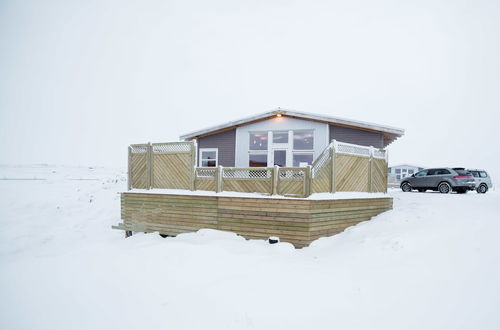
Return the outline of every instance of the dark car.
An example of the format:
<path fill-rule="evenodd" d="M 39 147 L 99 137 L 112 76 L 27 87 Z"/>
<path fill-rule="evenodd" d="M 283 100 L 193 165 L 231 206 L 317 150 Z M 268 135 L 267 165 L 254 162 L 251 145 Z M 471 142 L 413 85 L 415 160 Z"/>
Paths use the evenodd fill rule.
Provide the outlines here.
<path fill-rule="evenodd" d="M 409 192 L 415 189 L 420 192 L 424 192 L 427 190 L 431 190 L 438 191 L 442 193 L 448 193 L 455 191 L 458 193 L 465 193 L 470 190 L 474 190 L 476 186 L 474 178 L 470 172 L 462 169 L 444 168 L 432 168 L 428 169 L 425 169 L 416 173 L 409 177 L 404 178 L 400 186 L 404 192 Z"/>

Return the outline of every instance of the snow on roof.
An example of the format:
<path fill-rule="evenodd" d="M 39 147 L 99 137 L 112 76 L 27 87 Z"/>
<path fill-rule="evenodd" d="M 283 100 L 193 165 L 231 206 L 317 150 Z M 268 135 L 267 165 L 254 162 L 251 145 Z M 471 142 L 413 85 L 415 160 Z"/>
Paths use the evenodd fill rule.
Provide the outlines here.
<path fill-rule="evenodd" d="M 273 117 L 279 114 L 285 116 L 302 119 L 324 122 L 359 128 L 386 133 L 394 137 L 395 139 L 404 135 L 404 129 L 361 121 L 352 120 L 343 118 L 303 112 L 293 111 L 279 108 L 274 110 L 233 121 L 196 131 L 180 136 L 180 139 L 187 140 L 206 135 L 229 128 L 245 125 L 254 122 L 264 120 L 270 117 Z"/>

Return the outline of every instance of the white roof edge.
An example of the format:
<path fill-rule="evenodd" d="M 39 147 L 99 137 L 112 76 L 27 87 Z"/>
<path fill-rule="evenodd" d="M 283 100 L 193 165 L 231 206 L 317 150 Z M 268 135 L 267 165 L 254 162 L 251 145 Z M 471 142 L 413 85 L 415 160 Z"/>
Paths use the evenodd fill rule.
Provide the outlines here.
<path fill-rule="evenodd" d="M 306 119 L 323 121 L 357 127 L 393 134 L 400 136 L 404 135 L 405 130 L 403 129 L 361 121 L 353 120 L 337 117 L 294 111 L 283 109 L 274 109 L 276 110 L 267 111 L 259 114 L 223 124 L 210 127 L 179 136 L 181 140 L 193 138 L 197 136 L 202 135 L 229 127 L 241 125 L 253 121 L 265 118 L 273 115 L 280 114 Z"/>
<path fill-rule="evenodd" d="M 420 166 L 409 164 L 399 164 L 395 165 L 387 166 L 390 168 L 404 166 L 408 166 L 420 168 L 427 168 L 424 166 Z"/>

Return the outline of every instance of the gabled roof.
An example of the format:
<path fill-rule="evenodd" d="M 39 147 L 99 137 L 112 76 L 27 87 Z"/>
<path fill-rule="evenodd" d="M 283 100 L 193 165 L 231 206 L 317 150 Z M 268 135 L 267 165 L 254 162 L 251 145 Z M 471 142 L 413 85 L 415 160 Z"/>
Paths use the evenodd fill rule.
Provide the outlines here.
<path fill-rule="evenodd" d="M 360 121 L 353 120 L 337 117 L 287 110 L 278 108 L 278 109 L 233 121 L 196 131 L 180 136 L 180 140 L 189 140 L 217 133 L 238 127 L 265 120 L 280 115 L 286 117 L 322 122 L 347 127 L 382 133 L 384 134 L 384 145 L 387 145 L 403 135 L 404 135 L 404 130 L 399 128 Z"/>

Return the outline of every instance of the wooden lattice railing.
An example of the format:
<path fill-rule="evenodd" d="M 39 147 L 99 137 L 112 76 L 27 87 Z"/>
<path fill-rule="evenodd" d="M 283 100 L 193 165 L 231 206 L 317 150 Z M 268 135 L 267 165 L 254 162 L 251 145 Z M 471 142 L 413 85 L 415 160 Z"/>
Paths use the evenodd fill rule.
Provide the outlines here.
<path fill-rule="evenodd" d="M 266 167 L 238 168 L 232 167 L 196 168 L 196 145 L 192 142 L 185 142 L 136 144 L 129 147 L 129 189 L 149 189 L 153 188 L 170 189 L 208 190 L 218 192 L 224 191 L 253 192 L 300 197 L 308 197 L 311 193 L 345 191 L 387 192 L 387 151 L 368 147 L 334 141 L 317 158 L 311 166 L 295 168 L 291 167 Z"/>

